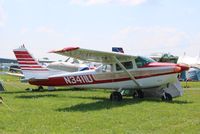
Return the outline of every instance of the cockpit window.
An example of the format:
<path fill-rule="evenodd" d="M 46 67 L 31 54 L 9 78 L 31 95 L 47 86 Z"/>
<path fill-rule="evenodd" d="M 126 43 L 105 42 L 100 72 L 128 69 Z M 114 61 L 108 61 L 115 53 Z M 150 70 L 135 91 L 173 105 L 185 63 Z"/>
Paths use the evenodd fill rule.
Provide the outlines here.
<path fill-rule="evenodd" d="M 155 62 L 157 61 L 154 61 L 154 60 L 150 58 L 144 57 L 139 56 L 139 57 L 136 58 L 135 61 L 138 68 L 142 67 L 150 63 Z"/>
<path fill-rule="evenodd" d="M 130 62 L 122 62 L 121 64 L 127 69 L 132 69 L 133 67 L 132 61 L 128 61 Z M 117 64 L 116 65 L 116 70 L 118 71 L 122 70 L 120 66 Z"/>

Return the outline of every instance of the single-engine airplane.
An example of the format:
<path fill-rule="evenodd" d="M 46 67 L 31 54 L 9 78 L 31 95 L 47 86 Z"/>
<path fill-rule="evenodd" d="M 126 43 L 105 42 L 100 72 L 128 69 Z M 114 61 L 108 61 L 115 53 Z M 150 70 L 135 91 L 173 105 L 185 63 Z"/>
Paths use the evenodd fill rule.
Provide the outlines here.
<path fill-rule="evenodd" d="M 114 89 L 116 90 L 110 94 L 110 99 L 113 100 L 121 101 L 124 94 L 128 91 L 134 97 L 143 98 L 149 91 L 154 94 L 162 98 L 162 100 L 167 100 L 171 101 L 173 97 L 177 97 L 182 95 L 183 91 L 177 78 L 177 75 L 181 72 L 189 69 L 189 67 L 185 65 L 180 64 L 166 63 L 162 63 L 156 62 L 152 59 L 140 56 L 134 56 L 126 54 L 113 52 L 106 52 L 94 50 L 85 49 L 77 47 L 68 47 L 63 49 L 50 51 L 50 53 L 54 53 L 81 60 L 92 62 L 97 62 L 102 63 L 102 66 L 92 70 L 79 71 L 75 72 L 67 72 L 51 70 L 47 68 L 40 65 L 27 50 L 24 46 L 13 50 L 16 57 L 24 75 L 26 80 L 32 85 L 43 86 L 66 86 L 82 88 L 93 88 Z"/>

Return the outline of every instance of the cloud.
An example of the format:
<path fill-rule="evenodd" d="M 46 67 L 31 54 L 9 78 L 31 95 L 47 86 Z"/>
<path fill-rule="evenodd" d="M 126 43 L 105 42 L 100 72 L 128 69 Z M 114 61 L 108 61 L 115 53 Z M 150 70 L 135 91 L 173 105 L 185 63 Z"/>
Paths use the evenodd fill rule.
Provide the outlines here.
<path fill-rule="evenodd" d="M 42 33 L 54 33 L 54 29 L 49 27 L 43 26 L 39 27 L 36 29 L 37 32 Z"/>
<path fill-rule="evenodd" d="M 172 28 L 153 27 L 152 27 L 129 27 L 122 29 L 115 37 L 114 35 L 114 40 L 131 41 L 137 42 L 141 44 L 145 45 L 148 47 L 154 47 L 159 45 L 171 47 L 174 46 L 179 45 L 183 38 L 186 38 L 186 34 L 185 32 L 177 31 L 176 29 Z"/>
<path fill-rule="evenodd" d="M 1 0 L 0 3 L 0 27 L 4 26 L 6 18 L 5 12 L 1 3 Z"/>
<path fill-rule="evenodd" d="M 26 27 L 23 27 L 22 29 L 21 27 L 20 34 L 24 35 L 22 34 L 27 34 L 30 30 L 30 29 Z"/>
<path fill-rule="evenodd" d="M 143 4 L 147 2 L 147 0 L 71 0 L 70 2 L 71 4 L 80 5 L 87 6 L 96 5 L 100 5 L 111 4 L 126 5 L 135 6 Z"/>
<path fill-rule="evenodd" d="M 190 35 L 190 38 L 188 44 L 185 48 L 185 49 L 182 50 L 187 54 L 185 55 L 194 56 L 200 56 L 200 33 L 198 33 L 194 35 Z"/>
<path fill-rule="evenodd" d="M 131 5 L 135 6 L 143 4 L 147 2 L 147 0 L 119 0 L 119 2 L 120 4 Z"/>
<path fill-rule="evenodd" d="M 64 37 L 64 34 L 60 32 L 49 26 L 41 26 L 37 28 L 36 28 L 35 32 L 36 32 L 42 35 L 43 37 L 43 35 L 51 37 L 62 38 Z"/>
<path fill-rule="evenodd" d="M 178 51 L 182 50 L 180 48 L 184 48 L 189 41 L 190 39 L 189 35 L 185 32 L 177 30 L 176 28 L 162 27 L 127 27 L 120 30 L 120 31 L 113 36 L 112 41 L 113 39 L 114 44 L 126 44 L 126 48 L 128 47 L 133 50 L 138 50 L 144 53 L 151 53 L 156 51 L 161 52 L 176 52 L 179 47 L 179 50 Z"/>
<path fill-rule="evenodd" d="M 71 0 L 70 2 L 71 4 L 82 5 L 88 5 L 86 6 L 93 5 L 98 5 L 101 4 L 99 5 L 103 4 L 107 4 L 111 2 L 113 0 Z"/>

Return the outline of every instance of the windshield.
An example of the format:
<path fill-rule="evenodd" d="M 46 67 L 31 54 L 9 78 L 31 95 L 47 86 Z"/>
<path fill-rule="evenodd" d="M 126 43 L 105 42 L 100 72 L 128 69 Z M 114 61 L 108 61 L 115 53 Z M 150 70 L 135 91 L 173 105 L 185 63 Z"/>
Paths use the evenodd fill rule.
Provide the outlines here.
<path fill-rule="evenodd" d="M 150 58 L 139 56 L 135 59 L 136 64 L 138 68 L 142 67 L 150 63 L 155 62 L 156 62 L 156 61 Z"/>

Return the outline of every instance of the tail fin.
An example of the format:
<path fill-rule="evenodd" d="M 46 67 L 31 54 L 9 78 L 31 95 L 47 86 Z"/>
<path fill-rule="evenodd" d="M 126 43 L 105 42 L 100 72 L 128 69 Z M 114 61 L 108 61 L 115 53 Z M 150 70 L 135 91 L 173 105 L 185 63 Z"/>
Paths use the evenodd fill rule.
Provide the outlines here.
<path fill-rule="evenodd" d="M 45 67 L 42 66 L 28 51 L 25 47 L 24 45 L 20 47 L 21 48 L 15 49 L 13 51 L 14 53 L 16 58 L 17 58 L 18 63 L 26 79 L 34 78 L 40 76 L 45 77 L 48 75 L 42 75 L 44 74 L 48 74 L 46 73 L 50 71 Z"/>
<path fill-rule="evenodd" d="M 32 71 L 36 70 L 39 71 L 37 70 L 44 71 L 48 71 L 48 69 L 47 68 L 42 66 L 28 51 L 23 45 L 22 47 L 21 47 L 17 49 L 13 50 L 18 62 L 20 67 L 22 71 L 25 70 L 32 70 Z"/>

